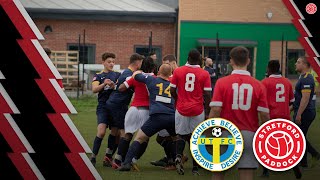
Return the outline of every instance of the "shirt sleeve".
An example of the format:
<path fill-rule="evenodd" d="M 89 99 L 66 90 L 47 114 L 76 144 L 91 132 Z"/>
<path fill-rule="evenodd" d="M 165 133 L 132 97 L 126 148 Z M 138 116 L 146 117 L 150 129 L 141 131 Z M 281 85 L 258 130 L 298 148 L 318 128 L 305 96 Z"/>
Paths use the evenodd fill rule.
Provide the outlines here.
<path fill-rule="evenodd" d="M 147 74 L 142 73 L 140 74 L 135 75 L 134 79 L 137 81 L 144 83 L 147 85 L 148 85 L 152 82 L 153 78 L 151 75 L 147 75 Z"/>
<path fill-rule="evenodd" d="M 211 83 L 211 79 L 209 73 L 207 72 L 203 73 L 205 74 L 204 77 L 204 91 L 212 91 Z"/>
<path fill-rule="evenodd" d="M 314 83 L 313 79 L 309 78 L 302 78 L 301 81 L 301 86 L 300 84 L 301 91 L 302 93 L 307 92 L 307 93 L 311 93 L 311 92 L 314 87 Z"/>
<path fill-rule="evenodd" d="M 124 83 L 124 85 L 127 87 L 125 88 L 129 88 L 133 86 L 133 84 L 134 80 L 131 76 L 130 79 L 126 80 Z"/>
<path fill-rule="evenodd" d="M 214 91 L 212 99 L 210 103 L 210 107 L 222 107 L 223 105 L 223 88 L 221 83 L 219 82 L 222 80 L 218 80 L 216 83 L 215 88 L 214 86 Z"/>
<path fill-rule="evenodd" d="M 99 85 L 101 80 L 101 78 L 97 75 L 99 74 L 95 74 L 94 78 L 93 76 L 92 84 L 95 84 Z"/>
<path fill-rule="evenodd" d="M 260 87 L 260 91 L 258 99 L 259 102 L 258 103 L 257 111 L 268 113 L 269 113 L 269 110 L 267 100 L 267 92 L 265 87 L 261 82 Z"/>
<path fill-rule="evenodd" d="M 170 83 L 170 87 L 175 88 L 177 88 L 177 71 L 176 69 L 173 73 L 173 75 Z"/>

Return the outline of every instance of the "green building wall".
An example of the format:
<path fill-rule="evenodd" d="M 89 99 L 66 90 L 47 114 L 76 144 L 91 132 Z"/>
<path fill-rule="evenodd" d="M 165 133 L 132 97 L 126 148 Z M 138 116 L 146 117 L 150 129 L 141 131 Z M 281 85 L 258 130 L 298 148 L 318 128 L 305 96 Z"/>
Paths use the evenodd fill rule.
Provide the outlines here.
<path fill-rule="evenodd" d="M 248 40 L 257 42 L 256 49 L 257 47 L 256 62 L 256 78 L 260 80 L 264 78 L 266 66 L 270 58 L 270 41 L 281 41 L 282 37 L 282 34 L 284 34 L 284 40 L 293 41 L 297 41 L 299 34 L 293 24 L 284 24 L 250 23 L 226 23 L 204 22 L 192 22 L 182 21 L 180 28 L 180 59 L 179 64 L 184 65 L 187 59 L 187 55 L 190 49 L 194 48 L 201 47 L 197 40 L 203 38 L 209 38 L 216 39 L 216 33 L 220 34 L 219 35 L 219 39 L 242 40 Z"/>

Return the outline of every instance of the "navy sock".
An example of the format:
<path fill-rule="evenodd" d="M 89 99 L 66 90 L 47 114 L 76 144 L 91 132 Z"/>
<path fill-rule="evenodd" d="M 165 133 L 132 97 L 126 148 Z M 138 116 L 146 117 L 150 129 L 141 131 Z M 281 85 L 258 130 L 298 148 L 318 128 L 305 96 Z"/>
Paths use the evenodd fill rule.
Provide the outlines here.
<path fill-rule="evenodd" d="M 166 140 L 167 142 L 165 148 L 164 146 L 165 153 L 168 159 L 175 158 L 173 157 L 172 148 L 172 141 L 170 140 Z"/>
<path fill-rule="evenodd" d="M 136 157 L 138 157 L 135 159 L 140 159 L 142 155 L 143 155 L 147 148 L 148 144 L 148 142 L 143 142 L 141 145 L 140 149 Z"/>
<path fill-rule="evenodd" d="M 114 144 L 112 155 L 113 156 L 117 150 L 118 146 L 118 144 Z"/>
<path fill-rule="evenodd" d="M 185 140 L 181 139 L 178 139 L 176 142 L 176 155 L 182 157 L 183 155 L 183 153 L 185 146 L 186 143 Z"/>
<path fill-rule="evenodd" d="M 96 136 L 94 140 L 93 148 L 93 152 L 96 156 L 98 154 L 101 144 L 102 140 L 103 139 Z"/>
<path fill-rule="evenodd" d="M 130 142 L 131 141 L 129 141 L 124 138 L 120 138 L 119 144 L 118 147 L 118 153 L 116 153 L 122 157 L 123 160 L 125 158 L 129 148 Z"/>
<path fill-rule="evenodd" d="M 176 146 L 177 148 L 177 143 L 176 142 L 178 141 L 172 141 L 171 146 L 171 152 L 172 154 L 171 155 L 173 159 L 174 162 L 177 152 L 176 154 L 177 149 Z"/>
<path fill-rule="evenodd" d="M 108 136 L 108 147 L 110 150 L 114 150 L 114 148 L 116 140 L 116 136 L 115 136 L 111 134 Z"/>
<path fill-rule="evenodd" d="M 138 153 L 140 149 L 141 145 L 138 141 L 133 141 L 133 142 L 130 147 L 124 161 L 124 164 L 129 164 L 131 163 L 133 158 L 136 157 L 137 157 Z"/>

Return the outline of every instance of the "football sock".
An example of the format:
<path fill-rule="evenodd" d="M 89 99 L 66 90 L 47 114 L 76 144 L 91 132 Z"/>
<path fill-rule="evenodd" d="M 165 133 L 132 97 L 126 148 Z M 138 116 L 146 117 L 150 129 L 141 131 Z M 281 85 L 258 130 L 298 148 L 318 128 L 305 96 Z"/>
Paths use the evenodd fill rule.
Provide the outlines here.
<path fill-rule="evenodd" d="M 130 147 L 124 161 L 124 164 L 129 164 L 131 163 L 133 158 L 136 157 L 137 157 L 137 155 L 141 146 L 141 144 L 137 141 L 133 141 L 133 142 Z"/>
<path fill-rule="evenodd" d="M 130 145 L 130 141 L 124 138 L 120 138 L 120 139 L 118 147 L 118 153 L 116 153 L 122 157 L 123 160 L 125 158 L 128 151 L 129 145 Z"/>
<path fill-rule="evenodd" d="M 185 143 L 186 143 L 184 139 L 179 138 L 176 142 L 176 155 L 177 157 L 180 156 L 180 159 L 183 155 L 183 152 L 185 147 Z"/>
<path fill-rule="evenodd" d="M 96 136 L 94 140 L 93 149 L 93 154 L 97 155 L 99 151 L 101 144 L 102 140 L 103 139 Z"/>
<path fill-rule="evenodd" d="M 115 144 L 114 145 L 112 155 L 112 157 L 115 153 L 118 147 L 118 143 L 117 143 Z"/>
<path fill-rule="evenodd" d="M 148 141 L 146 142 L 144 142 L 142 143 L 138 153 L 137 154 L 136 158 L 137 156 L 136 160 L 137 158 L 137 160 L 141 158 L 141 157 L 144 153 L 146 150 L 148 145 Z"/>

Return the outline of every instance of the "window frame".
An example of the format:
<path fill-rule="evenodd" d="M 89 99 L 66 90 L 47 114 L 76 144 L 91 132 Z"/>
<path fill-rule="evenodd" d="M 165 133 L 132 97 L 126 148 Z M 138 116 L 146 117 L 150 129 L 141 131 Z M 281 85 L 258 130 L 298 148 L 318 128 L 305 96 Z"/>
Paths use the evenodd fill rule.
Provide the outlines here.
<path fill-rule="evenodd" d="M 85 47 L 87 46 L 88 47 L 92 47 L 93 51 L 92 62 L 89 61 L 89 57 L 87 57 L 88 59 L 87 58 L 87 63 L 83 63 L 86 64 L 96 64 L 96 44 L 89 43 L 87 44 L 86 42 Z M 78 48 L 79 45 L 76 43 L 67 43 L 67 51 L 69 51 L 70 46 L 76 46 Z M 81 50 L 80 52 L 79 50 L 79 60 L 80 64 L 81 62 L 80 56 L 82 56 Z M 84 45 L 80 44 L 80 50 L 81 48 Z"/>

